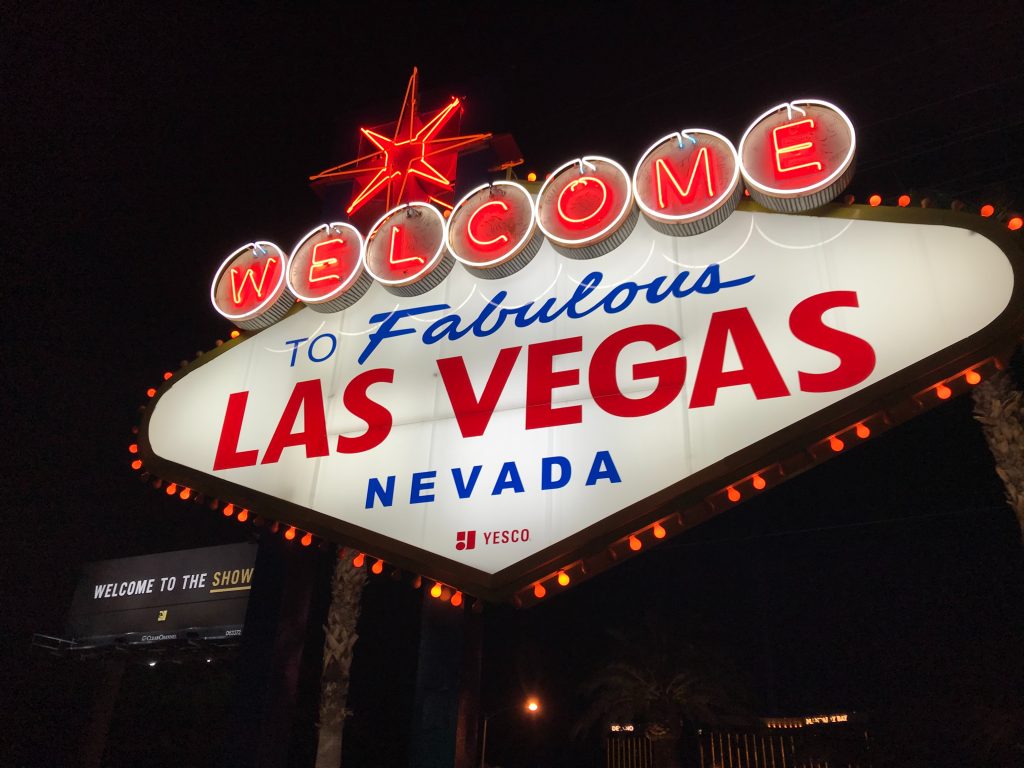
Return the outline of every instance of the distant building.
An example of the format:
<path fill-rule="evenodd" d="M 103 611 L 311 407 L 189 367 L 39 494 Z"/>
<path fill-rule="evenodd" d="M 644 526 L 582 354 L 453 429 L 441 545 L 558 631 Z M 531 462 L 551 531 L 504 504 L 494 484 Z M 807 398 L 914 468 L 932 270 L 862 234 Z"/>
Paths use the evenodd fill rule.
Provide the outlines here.
<path fill-rule="evenodd" d="M 715 728 L 700 729 L 697 735 L 697 753 L 686 763 L 699 764 L 701 768 L 871 768 L 870 741 L 865 715 L 841 712 L 808 715 L 797 717 L 761 717 L 753 727 L 722 730 Z M 654 760 L 651 742 L 645 735 L 642 728 L 631 725 L 612 725 L 606 739 L 606 768 L 661 768 Z"/>
<path fill-rule="evenodd" d="M 606 768 L 654 768 L 653 755 L 651 742 L 642 730 L 631 724 L 614 724 L 610 726 L 606 742 Z"/>
<path fill-rule="evenodd" d="M 865 717 L 856 713 L 825 713 L 794 717 L 773 717 L 761 718 L 759 727 L 726 731 L 713 729 L 702 729 L 699 733 L 700 768 L 871 768 L 870 743 Z"/>

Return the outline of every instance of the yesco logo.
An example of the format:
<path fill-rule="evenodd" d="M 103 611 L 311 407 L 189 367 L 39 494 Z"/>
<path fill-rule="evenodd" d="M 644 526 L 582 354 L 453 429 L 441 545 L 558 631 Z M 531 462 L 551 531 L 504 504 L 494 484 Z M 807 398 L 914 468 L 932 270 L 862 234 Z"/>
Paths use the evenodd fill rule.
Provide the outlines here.
<path fill-rule="evenodd" d="M 526 542 L 530 540 L 530 532 L 528 528 L 503 530 L 484 531 L 481 536 L 483 545 L 493 545 Z M 457 531 L 455 549 L 459 551 L 476 549 L 477 535 L 477 530 Z"/>

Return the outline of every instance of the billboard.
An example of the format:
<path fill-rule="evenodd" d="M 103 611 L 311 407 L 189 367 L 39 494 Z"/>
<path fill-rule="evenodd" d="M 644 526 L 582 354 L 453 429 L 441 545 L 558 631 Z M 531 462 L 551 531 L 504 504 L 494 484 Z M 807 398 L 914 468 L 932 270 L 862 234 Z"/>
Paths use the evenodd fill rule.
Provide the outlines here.
<path fill-rule="evenodd" d="M 81 644 L 100 645 L 120 641 L 136 644 L 198 637 L 205 639 L 220 639 L 241 636 L 253 577 L 257 546 L 254 542 L 241 543 L 94 562 L 85 566 L 74 595 L 67 621 L 68 636 Z"/>

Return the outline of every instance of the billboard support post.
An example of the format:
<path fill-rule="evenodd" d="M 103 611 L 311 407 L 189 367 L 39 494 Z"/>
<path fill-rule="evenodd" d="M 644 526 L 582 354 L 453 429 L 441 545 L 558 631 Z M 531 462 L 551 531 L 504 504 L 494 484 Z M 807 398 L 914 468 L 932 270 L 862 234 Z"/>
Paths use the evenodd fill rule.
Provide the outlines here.
<path fill-rule="evenodd" d="M 124 654 L 118 654 L 111 658 L 103 659 L 101 674 L 97 683 L 89 723 L 83 739 L 81 759 L 82 768 L 100 768 L 106 748 L 113 712 L 119 696 L 122 680 L 127 663 Z"/>

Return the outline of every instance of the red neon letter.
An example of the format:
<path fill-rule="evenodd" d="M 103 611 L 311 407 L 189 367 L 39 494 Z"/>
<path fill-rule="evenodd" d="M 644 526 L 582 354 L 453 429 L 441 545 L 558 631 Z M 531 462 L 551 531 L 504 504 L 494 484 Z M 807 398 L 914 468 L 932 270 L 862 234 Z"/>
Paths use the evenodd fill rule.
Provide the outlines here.
<path fill-rule="evenodd" d="M 362 452 L 380 445 L 387 438 L 393 423 L 393 417 L 388 409 L 369 398 L 367 391 L 370 386 L 376 383 L 393 383 L 394 369 L 375 369 L 359 374 L 346 387 L 342 401 L 351 414 L 366 421 L 368 428 L 362 435 L 351 437 L 339 435 L 337 443 L 337 453 L 348 454 Z"/>
<path fill-rule="evenodd" d="M 238 443 L 247 400 L 249 391 L 230 393 L 213 466 L 214 470 L 230 469 L 256 465 L 258 450 L 238 451 Z"/>
<path fill-rule="evenodd" d="M 582 422 L 582 408 L 579 404 L 555 408 L 552 404 L 553 389 L 579 384 L 579 368 L 559 371 L 553 370 L 553 357 L 582 351 L 582 336 L 531 344 L 528 348 L 526 408 L 526 430 Z"/>
<path fill-rule="evenodd" d="M 521 347 L 513 347 L 500 350 L 494 366 L 485 385 L 481 397 L 477 400 L 462 356 L 437 360 L 438 368 L 463 437 L 475 437 L 483 434 L 514 366 Z"/>
<path fill-rule="evenodd" d="M 319 276 L 314 276 L 314 270 L 323 270 L 339 263 L 337 258 L 326 254 L 341 249 L 344 245 L 344 239 L 336 238 L 316 244 L 313 249 L 308 276 L 309 282 L 311 284 L 325 280 L 342 280 L 341 275 L 333 272 Z"/>
<path fill-rule="evenodd" d="M 613 333 L 598 346 L 593 356 L 589 372 L 590 389 L 595 402 L 601 409 L 612 415 L 623 417 L 637 417 L 652 414 L 667 406 L 680 394 L 686 375 L 686 357 L 680 357 L 635 364 L 632 369 L 633 380 L 657 379 L 654 389 L 650 394 L 638 398 L 628 397 L 619 388 L 616 375 L 617 361 L 624 347 L 630 344 L 643 342 L 648 343 L 656 350 L 660 350 L 682 340 L 676 332 L 664 326 L 651 324 L 629 327 Z"/>
<path fill-rule="evenodd" d="M 480 213 L 491 206 L 498 206 L 506 213 L 509 209 L 508 205 L 503 201 L 491 200 L 482 205 L 471 214 L 467 222 L 466 231 L 469 238 L 477 247 L 484 248 L 490 248 L 509 241 L 509 237 L 505 234 L 501 234 L 493 238 L 485 240 L 477 236 L 473 230 L 475 220 Z"/>
<path fill-rule="evenodd" d="M 328 455 L 329 451 L 327 439 L 325 413 L 320 379 L 297 382 L 291 395 L 261 463 L 266 464 L 279 462 L 284 447 L 305 445 L 307 458 Z M 303 429 L 298 432 L 290 432 L 297 419 L 300 408 L 303 412 Z"/>
<path fill-rule="evenodd" d="M 666 176 L 680 198 L 685 202 L 689 202 L 689 198 L 697 192 L 694 184 L 700 164 L 703 162 L 705 179 L 708 199 L 714 199 L 714 193 L 710 163 L 710 154 L 708 148 L 702 146 L 699 150 L 693 164 L 689 179 L 685 188 L 682 187 L 669 166 L 663 158 L 658 158 L 655 163 L 656 188 L 659 208 L 663 209 L 667 207 L 664 192 L 663 174 Z"/>
<path fill-rule="evenodd" d="M 405 234 L 401 227 L 396 225 L 392 228 L 391 233 L 389 256 L 389 263 L 393 266 L 397 266 L 404 263 L 413 262 L 417 262 L 424 265 L 426 261 L 423 257 L 416 255 L 406 256 L 402 255 L 400 259 L 395 257 L 405 253 Z"/>
<path fill-rule="evenodd" d="M 259 283 L 256 282 L 254 265 L 247 267 L 239 285 L 238 277 L 239 267 L 232 267 L 230 273 L 233 303 L 237 306 L 241 306 L 243 302 L 242 297 L 242 292 L 247 282 L 252 285 L 252 289 L 256 294 L 257 298 L 262 298 L 265 280 L 268 273 L 276 262 L 276 258 L 270 257 L 264 262 L 262 272 L 259 279 Z"/>
<path fill-rule="evenodd" d="M 556 201 L 556 208 L 558 216 L 565 222 L 572 225 L 580 226 L 590 223 L 604 212 L 610 201 L 610 196 L 606 184 L 597 177 L 589 176 L 581 176 L 563 188 Z M 601 196 L 598 202 L 588 214 L 578 217 L 570 216 L 563 207 L 563 201 L 567 193 L 576 193 L 578 189 L 587 188 L 591 183 L 599 189 Z M 594 196 L 590 194 L 587 199 Z"/>
<path fill-rule="evenodd" d="M 863 339 L 825 325 L 822 315 L 828 310 L 837 307 L 859 307 L 856 291 L 832 291 L 809 297 L 796 306 L 790 316 L 790 328 L 796 338 L 811 346 L 827 351 L 839 358 L 839 365 L 832 371 L 820 374 L 799 372 L 800 389 L 805 392 L 830 392 L 854 386 L 862 382 L 873 372 L 877 357 L 871 345 Z"/>
<path fill-rule="evenodd" d="M 823 170 L 822 162 L 812 159 L 818 155 L 814 149 L 814 143 L 811 139 L 815 128 L 815 123 L 813 119 L 807 118 L 802 120 L 796 121 L 774 128 L 772 132 L 775 169 L 778 175 L 811 169 L 819 172 Z M 785 159 L 793 164 L 783 165 L 783 155 L 792 156 Z M 787 139 L 794 140 L 794 143 L 782 143 Z M 786 131 L 787 135 L 780 137 L 781 131 Z"/>
<path fill-rule="evenodd" d="M 747 308 L 738 308 L 713 313 L 693 389 L 690 407 L 694 408 L 714 405 L 718 389 L 723 387 L 749 384 L 758 400 L 786 396 L 790 394 Z M 731 335 L 741 366 L 738 371 L 723 371 L 727 342 Z"/>

